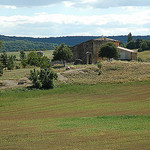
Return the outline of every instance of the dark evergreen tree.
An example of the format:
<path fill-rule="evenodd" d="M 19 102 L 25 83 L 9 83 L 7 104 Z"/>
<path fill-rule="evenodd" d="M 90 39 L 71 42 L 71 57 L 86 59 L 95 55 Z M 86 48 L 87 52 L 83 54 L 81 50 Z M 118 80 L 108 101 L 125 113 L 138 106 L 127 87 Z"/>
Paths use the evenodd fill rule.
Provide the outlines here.
<path fill-rule="evenodd" d="M 8 61 L 7 66 L 8 71 L 9 70 L 13 70 L 14 66 L 14 60 L 13 56 L 9 56 L 8 59 L 7 63 Z"/>
<path fill-rule="evenodd" d="M 3 52 L 0 57 L 1 61 L 2 64 L 6 71 L 8 60 L 8 58 L 6 52 Z"/>
<path fill-rule="evenodd" d="M 27 63 L 32 66 L 39 66 L 39 64 L 40 60 L 39 62 L 40 56 L 36 54 L 38 53 L 32 51 L 33 52 L 30 52 L 27 56 Z"/>
<path fill-rule="evenodd" d="M 131 31 L 128 35 L 128 38 L 127 43 L 131 41 L 132 40 L 132 36 Z"/>
<path fill-rule="evenodd" d="M 136 44 L 134 40 L 132 40 L 128 42 L 126 46 L 128 49 L 136 49 Z"/>
<path fill-rule="evenodd" d="M 20 59 L 25 59 L 26 55 L 24 51 L 22 49 L 20 52 Z"/>
<path fill-rule="evenodd" d="M 32 81 L 33 85 L 33 87 L 38 88 L 43 88 L 45 89 L 54 88 L 54 80 L 58 79 L 57 78 L 57 74 L 51 70 L 49 69 L 41 69 L 40 71 L 36 71 L 35 69 L 30 71 L 30 75 L 29 79 Z"/>
<path fill-rule="evenodd" d="M 2 46 L 2 41 L 0 41 L 0 51 Z"/>
<path fill-rule="evenodd" d="M 137 49 L 141 47 L 140 46 L 143 40 L 141 39 L 136 39 L 136 42 L 135 40 L 136 47 Z"/>
<path fill-rule="evenodd" d="M 21 62 L 22 67 L 25 68 L 26 68 L 27 64 L 27 60 L 26 59 L 22 59 Z"/>
<path fill-rule="evenodd" d="M 3 74 L 3 66 L 1 62 L 0 63 L 0 76 L 4 75 Z"/>

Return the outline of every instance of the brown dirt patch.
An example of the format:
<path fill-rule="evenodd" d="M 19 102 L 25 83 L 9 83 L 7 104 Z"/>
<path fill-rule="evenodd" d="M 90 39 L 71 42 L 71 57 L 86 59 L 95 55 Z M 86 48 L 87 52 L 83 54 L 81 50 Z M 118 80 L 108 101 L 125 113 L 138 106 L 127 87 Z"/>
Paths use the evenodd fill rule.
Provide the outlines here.
<path fill-rule="evenodd" d="M 21 78 L 17 80 L 2 80 L 0 81 L 2 84 L 0 87 L 0 89 L 4 89 L 13 88 L 22 87 L 31 86 L 32 85 L 30 80 L 26 77 L 22 78 Z"/>

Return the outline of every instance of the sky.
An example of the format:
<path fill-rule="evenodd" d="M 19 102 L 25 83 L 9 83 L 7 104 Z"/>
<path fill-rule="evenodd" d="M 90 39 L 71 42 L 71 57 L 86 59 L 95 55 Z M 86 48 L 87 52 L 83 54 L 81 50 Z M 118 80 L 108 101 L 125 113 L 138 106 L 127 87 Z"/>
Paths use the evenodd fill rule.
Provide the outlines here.
<path fill-rule="evenodd" d="M 47 37 L 70 36 L 104 36 L 127 35 L 130 31 L 134 35 L 150 35 L 150 0 L 0 0 L 0 35 L 18 36 L 39 37 Z"/>

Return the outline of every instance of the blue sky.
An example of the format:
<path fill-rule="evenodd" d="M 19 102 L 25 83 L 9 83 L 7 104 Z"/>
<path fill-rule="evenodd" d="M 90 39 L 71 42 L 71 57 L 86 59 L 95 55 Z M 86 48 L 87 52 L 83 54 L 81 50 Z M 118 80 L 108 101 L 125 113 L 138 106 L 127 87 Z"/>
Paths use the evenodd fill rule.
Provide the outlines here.
<path fill-rule="evenodd" d="M 24 36 L 41 37 L 63 36 L 86 35 L 95 35 L 99 36 L 104 35 L 104 36 L 113 35 L 127 35 L 130 31 L 134 35 L 150 35 L 150 0 L 0 0 L 0 35 Z"/>

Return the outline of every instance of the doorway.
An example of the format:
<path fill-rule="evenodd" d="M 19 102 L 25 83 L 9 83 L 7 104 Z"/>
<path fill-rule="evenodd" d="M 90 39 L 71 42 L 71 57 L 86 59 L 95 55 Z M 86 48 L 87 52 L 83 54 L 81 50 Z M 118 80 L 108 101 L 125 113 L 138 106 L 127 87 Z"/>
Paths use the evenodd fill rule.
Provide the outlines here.
<path fill-rule="evenodd" d="M 88 52 L 86 53 L 87 57 L 87 64 L 92 64 L 92 52 Z"/>

